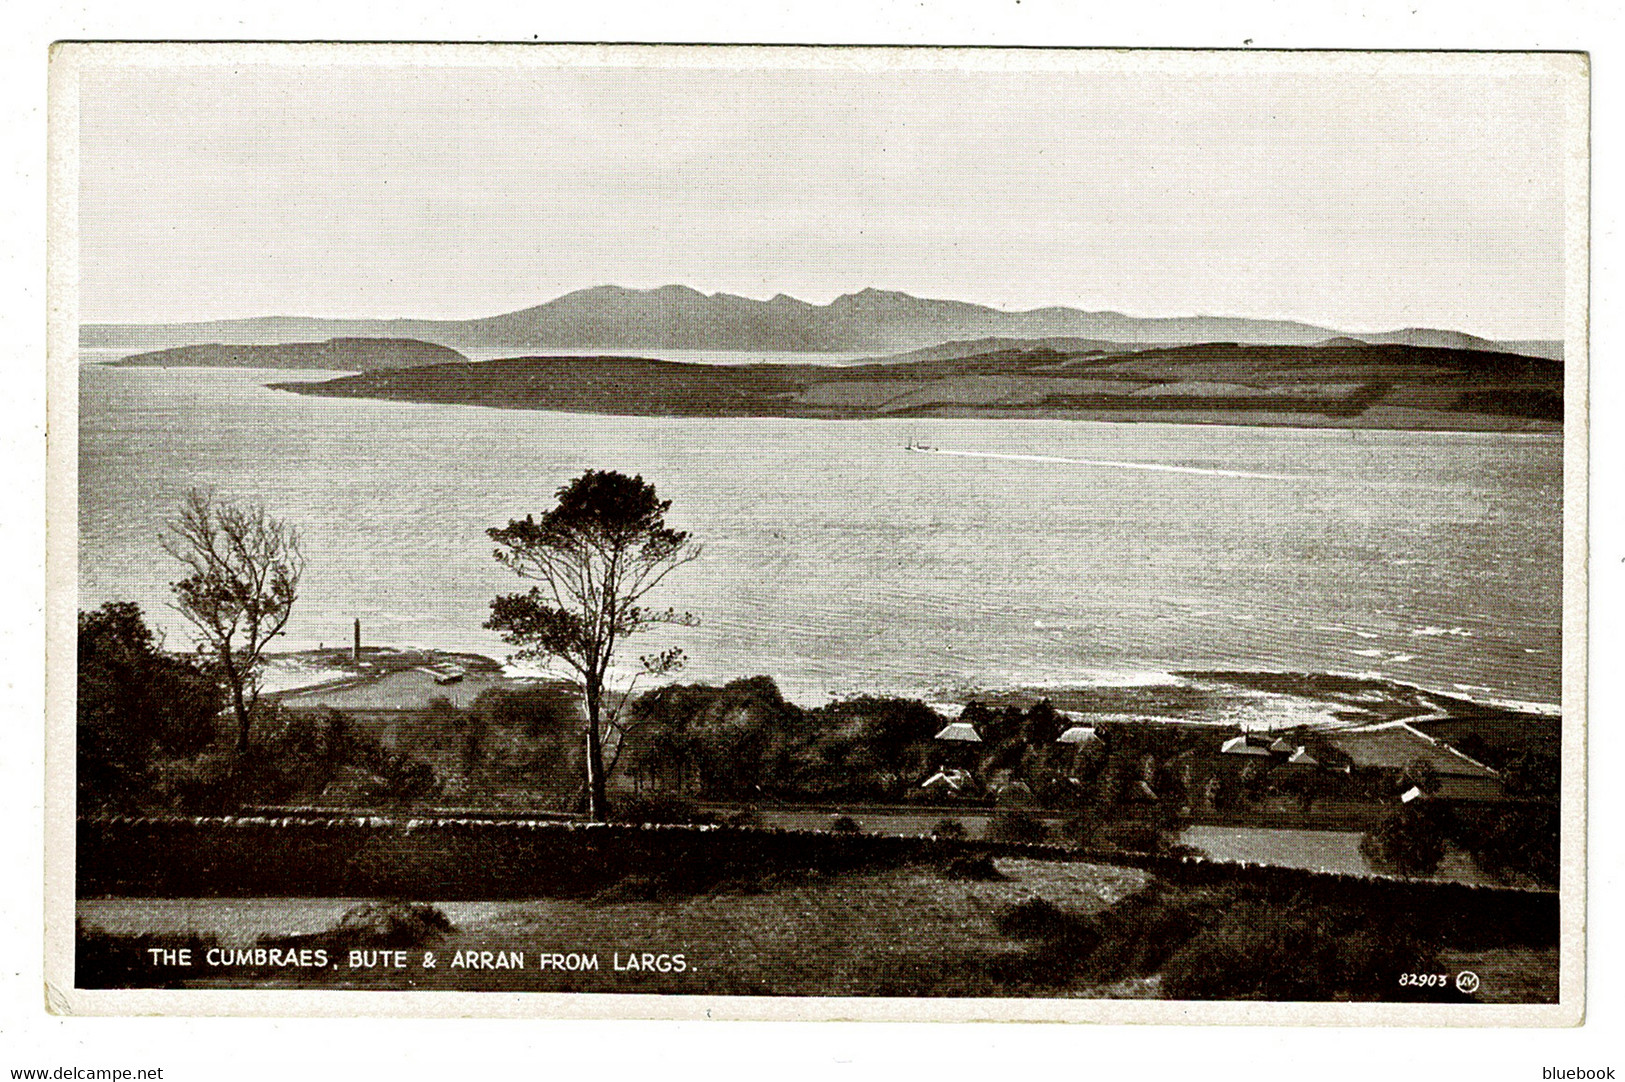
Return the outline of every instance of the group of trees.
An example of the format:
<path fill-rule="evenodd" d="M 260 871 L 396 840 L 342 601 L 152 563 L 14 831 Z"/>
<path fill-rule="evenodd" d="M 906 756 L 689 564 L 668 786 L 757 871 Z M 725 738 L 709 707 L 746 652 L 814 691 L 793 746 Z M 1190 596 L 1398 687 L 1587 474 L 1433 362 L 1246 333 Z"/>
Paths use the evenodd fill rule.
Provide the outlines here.
<path fill-rule="evenodd" d="M 84 810 L 124 807 L 136 803 L 151 784 L 153 763 L 160 758 L 196 754 L 216 739 L 216 717 L 226 704 L 223 683 L 206 658 L 178 656 L 166 652 L 134 603 L 114 602 L 78 615 L 78 760 L 77 785 L 79 807 Z"/>
<path fill-rule="evenodd" d="M 195 653 L 171 654 L 134 602 L 112 602 L 78 616 L 78 795 L 81 809 L 134 807 L 153 801 L 160 780 L 154 776 L 161 761 L 193 758 L 209 750 L 219 738 L 219 716 L 229 705 L 234 721 L 236 752 L 241 759 L 249 749 L 266 650 L 288 622 L 304 566 L 297 531 L 257 505 L 237 505 L 206 490 L 192 490 L 166 527 L 160 543 L 183 567 L 183 576 L 171 585 L 175 609 L 196 631 Z"/>
<path fill-rule="evenodd" d="M 134 603 L 115 602 L 79 616 L 79 782 L 82 808 L 138 803 L 156 758 L 195 755 L 216 742 L 217 718 L 228 703 L 234 721 L 235 777 L 248 776 L 266 652 L 289 622 L 305 566 L 297 530 L 258 504 L 231 502 L 205 490 L 192 490 L 165 528 L 161 545 L 184 569 L 172 586 L 173 606 L 196 632 L 192 656 L 170 655 Z M 700 550 L 688 533 L 666 526 L 668 506 L 642 478 L 591 469 L 558 490 L 556 505 L 540 517 L 529 516 L 488 531 L 497 561 L 537 586 L 493 599 L 487 626 L 517 648 L 517 656 L 562 661 L 579 675 L 585 694 L 584 786 L 591 818 L 607 818 L 605 743 L 620 747 L 618 718 L 606 703 L 605 686 L 614 659 L 629 637 L 658 624 L 694 622 L 689 615 L 646 608 L 641 600 L 673 570 L 697 558 Z M 325 746 L 350 748 L 364 765 L 399 774 L 412 768 L 358 746 L 329 740 Z M 660 675 L 681 665 L 681 651 L 671 650 L 643 658 L 644 669 Z M 298 749 L 309 734 L 286 730 L 270 738 Z M 466 739 L 477 750 L 484 716 L 476 712 Z M 395 781 L 409 789 L 429 784 L 404 775 Z"/>
<path fill-rule="evenodd" d="M 1559 778 L 1557 757 L 1530 751 L 1522 751 L 1498 760 L 1506 800 L 1474 805 L 1418 800 L 1395 809 L 1361 839 L 1361 850 L 1378 869 L 1409 875 L 1435 875 L 1452 848 L 1470 855 L 1480 869 L 1499 880 L 1556 886 L 1560 869 Z M 1414 768 L 1406 771 L 1400 785 L 1414 784 L 1425 794 L 1436 793 L 1440 784 L 1427 773 Z"/>
<path fill-rule="evenodd" d="M 762 675 L 718 687 L 674 684 L 658 688 L 635 699 L 626 712 L 627 763 L 636 778 L 661 787 L 721 800 L 754 800 L 770 793 L 808 799 L 895 798 L 927 768 L 938 751 L 931 739 L 943 720 L 919 701 L 865 696 L 806 709 L 785 701 L 771 678 Z"/>

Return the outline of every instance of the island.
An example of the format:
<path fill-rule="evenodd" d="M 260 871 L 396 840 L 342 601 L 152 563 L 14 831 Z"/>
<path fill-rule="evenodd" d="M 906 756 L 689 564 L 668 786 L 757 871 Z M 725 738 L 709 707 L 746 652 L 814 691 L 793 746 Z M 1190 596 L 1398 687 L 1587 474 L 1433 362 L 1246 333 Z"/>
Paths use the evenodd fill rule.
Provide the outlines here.
<path fill-rule="evenodd" d="M 965 417 L 1168 421 L 1325 427 L 1555 431 L 1563 421 L 1563 362 L 1496 351 L 1357 342 L 1343 338 L 1311 346 L 1267 346 L 1221 343 L 1111 351 L 1013 343 L 973 355 L 841 365 L 688 363 L 636 357 L 530 356 L 474 363 L 464 361 L 368 371 L 325 381 L 271 384 L 276 388 L 302 394 L 510 408 L 659 416 L 858 418 Z"/>
<path fill-rule="evenodd" d="M 122 366 L 165 367 L 232 367 L 361 371 L 395 368 L 408 368 L 467 361 L 463 354 L 448 347 L 409 338 L 334 337 L 324 341 L 269 344 L 236 344 L 214 343 L 181 346 L 136 354 L 111 363 Z"/>

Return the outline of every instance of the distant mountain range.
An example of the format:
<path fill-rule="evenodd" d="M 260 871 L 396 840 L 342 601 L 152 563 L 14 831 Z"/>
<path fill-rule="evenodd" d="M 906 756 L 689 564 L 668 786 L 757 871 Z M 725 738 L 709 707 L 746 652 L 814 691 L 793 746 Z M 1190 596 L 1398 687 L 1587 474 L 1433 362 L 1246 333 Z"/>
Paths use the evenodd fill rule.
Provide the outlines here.
<path fill-rule="evenodd" d="M 247 319 L 175 324 L 83 324 L 79 334 L 82 348 L 153 350 L 205 344 L 283 344 L 335 338 L 411 338 L 455 349 L 671 349 L 764 352 L 811 352 L 880 353 L 919 350 L 964 339 L 1084 339 L 1105 352 L 1217 342 L 1263 345 L 1313 346 L 1338 338 L 1365 343 L 1494 351 L 1560 360 L 1563 343 L 1543 340 L 1492 341 L 1453 331 L 1413 327 L 1379 334 L 1347 335 L 1335 329 L 1296 322 L 1208 316 L 1149 318 L 1060 307 L 1007 311 L 960 301 L 918 298 L 905 293 L 868 289 L 817 306 L 782 294 L 765 301 L 674 285 L 646 291 L 605 285 L 573 292 L 541 305 L 486 318 L 446 321 L 403 319 L 374 320 L 271 316 Z"/>

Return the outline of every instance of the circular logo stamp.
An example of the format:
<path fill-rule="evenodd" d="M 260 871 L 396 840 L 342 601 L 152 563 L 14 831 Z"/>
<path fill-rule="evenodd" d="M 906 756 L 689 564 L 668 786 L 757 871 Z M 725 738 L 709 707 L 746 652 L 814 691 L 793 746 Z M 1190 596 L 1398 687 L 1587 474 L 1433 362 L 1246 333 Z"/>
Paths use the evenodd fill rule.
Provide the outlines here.
<path fill-rule="evenodd" d="M 1480 988 L 1480 979 L 1476 973 L 1464 970 L 1458 973 L 1455 979 L 1455 983 L 1458 990 L 1467 994 L 1472 994 Z"/>

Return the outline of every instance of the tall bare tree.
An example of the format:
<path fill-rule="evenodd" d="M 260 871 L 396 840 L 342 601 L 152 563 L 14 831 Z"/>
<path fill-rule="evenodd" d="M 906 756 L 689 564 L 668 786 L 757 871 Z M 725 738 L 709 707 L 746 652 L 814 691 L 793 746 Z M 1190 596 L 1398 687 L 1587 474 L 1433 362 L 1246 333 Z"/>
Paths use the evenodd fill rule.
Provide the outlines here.
<path fill-rule="evenodd" d="M 697 558 L 701 550 L 687 532 L 669 528 L 664 521 L 671 501 L 660 501 L 652 484 L 616 472 L 590 470 L 557 490 L 557 505 L 538 520 L 532 516 L 486 531 L 497 546 L 494 557 L 522 577 L 540 582 L 527 592 L 495 597 L 486 627 L 500 632 L 505 641 L 520 647 L 516 657 L 559 658 L 582 677 L 588 715 L 586 768 L 589 817 L 600 821 L 608 815 L 603 756 L 604 684 L 613 656 L 626 638 L 659 623 L 694 623 L 692 616 L 643 608 L 639 601 L 676 568 Z M 671 667 L 681 655 L 672 651 L 644 660 L 652 671 Z"/>
<path fill-rule="evenodd" d="M 270 515 L 260 504 L 238 504 L 217 498 L 210 490 L 191 489 L 175 518 L 167 522 L 163 545 L 168 553 L 187 567 L 190 573 L 172 585 L 176 608 L 197 628 L 199 648 L 216 660 L 230 690 L 237 727 L 237 750 L 249 748 L 251 718 L 258 699 L 265 648 L 288 622 L 304 566 L 296 529 Z"/>

